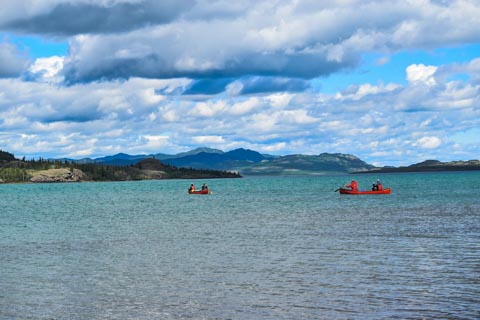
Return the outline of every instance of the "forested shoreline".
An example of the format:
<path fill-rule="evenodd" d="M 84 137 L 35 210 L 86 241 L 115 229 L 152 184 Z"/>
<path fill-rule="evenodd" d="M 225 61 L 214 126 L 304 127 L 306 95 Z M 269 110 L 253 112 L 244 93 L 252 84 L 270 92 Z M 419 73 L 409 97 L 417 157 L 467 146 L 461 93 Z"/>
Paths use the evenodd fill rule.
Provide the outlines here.
<path fill-rule="evenodd" d="M 151 158 L 142 160 L 136 164 L 125 166 L 119 166 L 91 163 L 85 164 L 72 161 L 47 160 L 42 158 L 28 160 L 24 159 L 16 159 L 14 155 L 8 152 L 0 150 L 0 182 L 6 183 L 47 182 L 88 181 L 120 181 L 141 180 L 164 179 L 197 179 L 220 178 L 236 178 L 241 177 L 238 173 L 225 171 L 209 170 L 203 170 L 188 168 L 180 168 L 170 165 L 163 164 L 159 160 Z"/>

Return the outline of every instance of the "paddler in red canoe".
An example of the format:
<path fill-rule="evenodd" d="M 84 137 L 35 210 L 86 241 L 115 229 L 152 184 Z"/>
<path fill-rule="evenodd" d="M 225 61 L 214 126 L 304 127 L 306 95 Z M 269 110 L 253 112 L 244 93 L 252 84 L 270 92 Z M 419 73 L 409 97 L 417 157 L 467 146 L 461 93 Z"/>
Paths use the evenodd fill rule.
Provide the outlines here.
<path fill-rule="evenodd" d="M 372 187 L 372 191 L 381 191 L 383 190 L 383 186 L 379 179 L 377 179 L 376 183 L 374 183 Z"/>
<path fill-rule="evenodd" d="M 345 186 L 345 187 L 350 188 L 351 188 L 352 191 L 358 191 L 358 182 L 356 180 L 352 180 L 350 184 Z"/>

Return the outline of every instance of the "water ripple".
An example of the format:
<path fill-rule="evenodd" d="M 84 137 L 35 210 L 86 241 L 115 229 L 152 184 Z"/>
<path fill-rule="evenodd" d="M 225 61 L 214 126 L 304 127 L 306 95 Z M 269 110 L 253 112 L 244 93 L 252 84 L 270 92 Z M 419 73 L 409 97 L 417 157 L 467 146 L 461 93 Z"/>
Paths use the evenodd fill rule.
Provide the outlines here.
<path fill-rule="evenodd" d="M 428 180 L 433 186 L 451 183 L 452 174 L 390 176 L 382 177 L 382 181 L 390 181 L 395 191 L 390 197 L 343 197 L 332 192 L 332 187 L 340 184 L 337 177 L 250 178 L 238 180 L 213 180 L 208 182 L 215 193 L 210 196 L 188 196 L 185 191 L 186 181 L 154 181 L 122 183 L 96 183 L 65 185 L 0 185 L 0 216 L 0 319 L 477 319 L 479 314 L 480 278 L 480 199 L 472 197 L 467 188 L 456 190 L 454 197 L 440 188 L 420 194 L 409 187 Z M 479 175 L 455 175 L 454 181 L 465 187 L 476 184 Z"/>

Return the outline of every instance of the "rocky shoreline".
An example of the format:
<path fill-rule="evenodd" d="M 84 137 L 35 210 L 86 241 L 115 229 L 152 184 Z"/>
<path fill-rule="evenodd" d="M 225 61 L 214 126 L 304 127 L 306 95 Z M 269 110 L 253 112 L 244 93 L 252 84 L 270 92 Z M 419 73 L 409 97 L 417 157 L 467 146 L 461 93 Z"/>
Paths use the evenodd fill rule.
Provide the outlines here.
<path fill-rule="evenodd" d="M 77 169 L 69 170 L 71 169 L 63 168 L 61 169 L 51 169 L 38 171 L 33 173 L 33 177 L 30 180 L 30 182 L 37 183 L 46 183 L 67 182 L 79 182 L 84 180 L 85 176 L 81 170 Z"/>

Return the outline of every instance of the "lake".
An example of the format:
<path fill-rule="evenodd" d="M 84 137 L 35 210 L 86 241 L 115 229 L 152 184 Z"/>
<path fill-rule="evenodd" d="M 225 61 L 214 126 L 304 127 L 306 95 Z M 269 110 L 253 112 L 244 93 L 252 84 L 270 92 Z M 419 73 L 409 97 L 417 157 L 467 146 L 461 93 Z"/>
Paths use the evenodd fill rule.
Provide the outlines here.
<path fill-rule="evenodd" d="M 477 319 L 480 314 L 480 197 L 477 192 L 480 172 L 451 172 L 371 175 L 343 175 L 296 177 L 247 177 L 242 179 L 190 180 L 55 184 L 0 184 L 0 319 L 408 319 Z M 340 195 L 333 191 L 353 178 L 359 181 L 360 189 L 368 189 L 377 178 L 393 190 L 391 195 Z M 212 195 L 187 195 L 187 189 L 192 181 L 199 188 L 205 181 L 212 191 Z"/>

